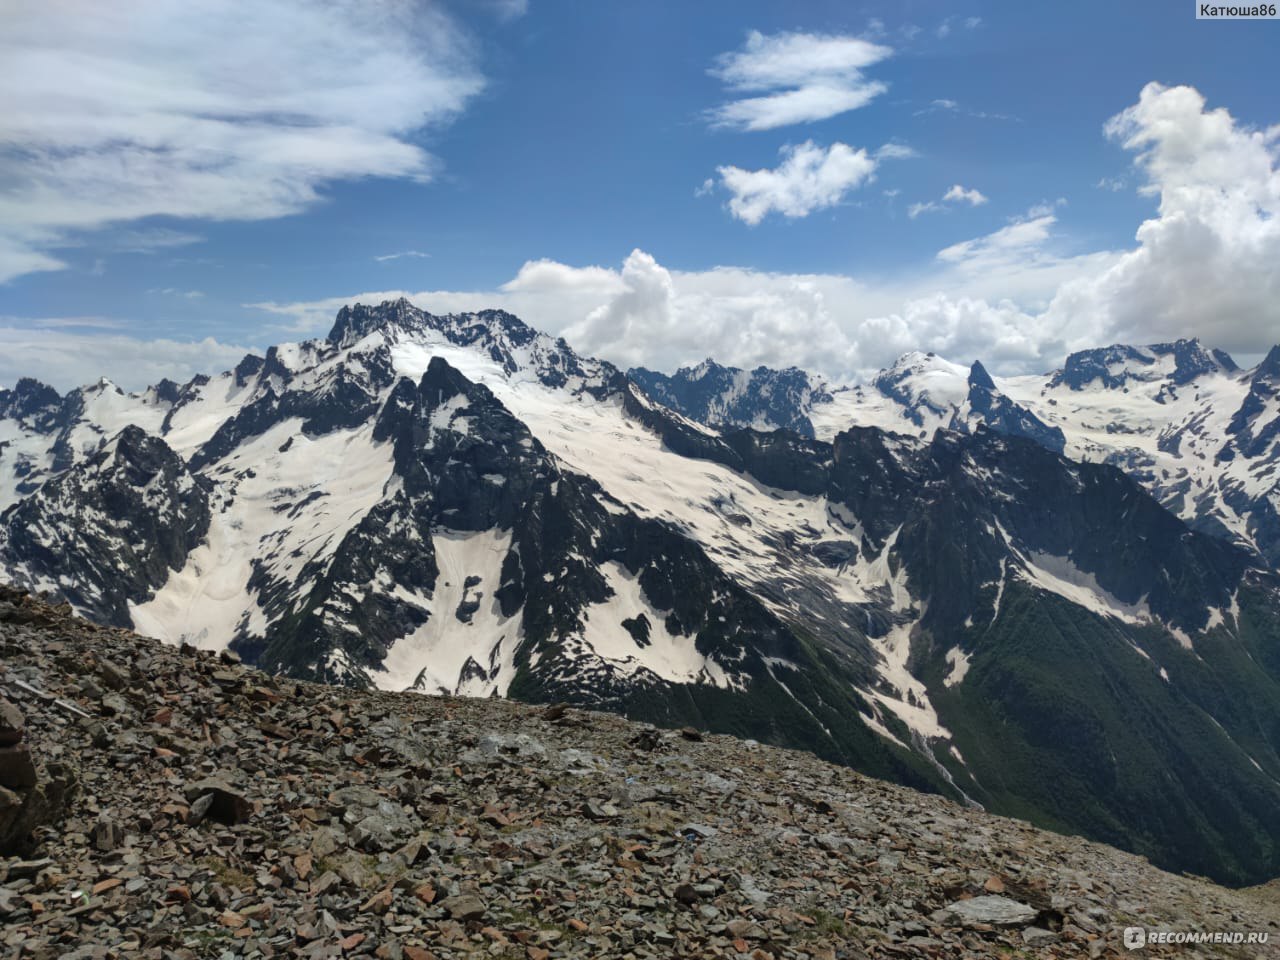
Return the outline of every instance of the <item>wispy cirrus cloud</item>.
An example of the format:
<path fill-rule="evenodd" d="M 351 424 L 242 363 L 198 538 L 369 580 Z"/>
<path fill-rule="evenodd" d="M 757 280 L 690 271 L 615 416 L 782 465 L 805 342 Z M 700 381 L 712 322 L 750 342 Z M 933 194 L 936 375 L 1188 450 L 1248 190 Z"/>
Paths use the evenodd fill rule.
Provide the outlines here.
<path fill-rule="evenodd" d="M 87 232 L 155 216 L 201 220 L 255 220 L 297 213 L 316 203 L 331 182 L 367 176 L 430 179 L 437 165 L 416 134 L 456 116 L 483 85 L 466 36 L 438 6 L 383 0 L 318 4 L 297 0 L 216 0 L 176 5 L 160 0 L 114 4 L 65 0 L 59 3 L 10 5 L 0 35 L 0 177 L 0 283 L 29 272 L 65 268 L 59 249 L 81 243 Z M 138 229 L 120 247 L 131 252 L 192 243 L 185 231 Z"/>
<path fill-rule="evenodd" d="M 377 262 L 387 262 L 407 258 L 430 258 L 430 253 L 414 250 L 407 250 L 388 254 L 374 256 L 373 260 Z"/>
<path fill-rule="evenodd" d="M 37 329 L 102 329 L 115 330 L 122 329 L 126 326 L 122 321 L 105 317 L 91 316 L 53 317 L 44 317 L 26 320 L 20 318 L 0 316 L 0 325 L 7 325 L 21 323 Z"/>
<path fill-rule="evenodd" d="M 958 111 L 960 107 L 959 103 L 953 99 L 945 98 L 938 98 L 932 100 L 925 106 L 914 111 L 914 116 L 924 116 L 933 113 Z"/>
<path fill-rule="evenodd" d="M 1009 114 L 972 109 L 953 99 L 947 98 L 938 98 L 932 100 L 924 106 L 915 110 L 912 115 L 919 117 L 934 114 L 952 114 L 980 119 L 996 120 L 1014 122 L 1021 122 L 1019 117 Z"/>
<path fill-rule="evenodd" d="M 727 102 L 707 112 L 713 126 L 753 131 L 767 130 L 789 125 L 823 120 L 864 106 L 889 88 L 885 82 L 866 78 L 863 70 L 893 55 L 890 47 L 853 36 L 804 33 L 763 34 L 752 30 L 741 50 L 721 55 L 710 72 L 736 94 L 754 94 Z"/>
<path fill-rule="evenodd" d="M 163 288 L 152 288 L 147 290 L 147 294 L 175 297 L 191 300 L 202 299 L 205 295 L 203 291 L 195 290 L 183 290 L 178 288 L 167 287 Z"/>
<path fill-rule="evenodd" d="M 148 254 L 203 242 L 205 238 L 198 234 L 161 227 L 118 230 L 114 233 L 108 245 L 112 251 L 123 253 Z"/>
<path fill-rule="evenodd" d="M 987 266 L 1008 261 L 1011 257 L 1021 258 L 1038 251 L 1049 237 L 1051 228 L 1058 220 L 1047 205 L 1040 205 L 1030 209 L 1026 214 L 1013 218 L 1008 225 L 987 235 L 951 245 L 938 252 L 937 259 L 944 262 L 974 266 Z"/>

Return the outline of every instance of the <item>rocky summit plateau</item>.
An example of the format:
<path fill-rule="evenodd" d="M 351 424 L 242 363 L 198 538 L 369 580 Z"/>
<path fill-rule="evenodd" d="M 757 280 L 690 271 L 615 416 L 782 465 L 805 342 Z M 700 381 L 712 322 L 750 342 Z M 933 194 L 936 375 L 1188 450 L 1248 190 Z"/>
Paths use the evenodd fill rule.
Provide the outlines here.
<path fill-rule="evenodd" d="M 96 625 L 21 589 L 1 588 L 0 616 L 0 944 L 5 956 L 70 960 L 94 958 L 376 957 L 382 960 L 722 957 L 743 960 L 851 958 L 1106 957 L 1124 955 L 1123 930 L 1266 934 L 1280 940 L 1280 908 L 1273 888 L 1233 890 L 1159 870 L 1142 858 L 871 778 L 804 753 L 689 728 L 663 728 L 573 706 L 343 688 L 276 676 L 245 666 L 235 654 L 160 643 L 117 627 Z M 1141 956 L 1276 956 L 1267 946 L 1149 944 Z"/>

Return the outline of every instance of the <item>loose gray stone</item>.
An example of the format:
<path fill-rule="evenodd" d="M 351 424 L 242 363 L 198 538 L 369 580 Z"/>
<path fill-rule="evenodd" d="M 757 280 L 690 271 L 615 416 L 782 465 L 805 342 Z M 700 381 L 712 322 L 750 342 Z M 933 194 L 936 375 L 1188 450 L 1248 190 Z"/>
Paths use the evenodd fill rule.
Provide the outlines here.
<path fill-rule="evenodd" d="M 984 924 L 1000 927 L 1026 926 L 1034 921 L 1038 915 L 1037 910 L 1002 896 L 988 895 L 955 902 L 949 905 L 947 911 L 963 925 Z"/>
<path fill-rule="evenodd" d="M 460 895 L 447 898 L 439 904 L 452 919 L 462 922 L 482 919 L 486 913 L 486 906 L 478 897 L 471 895 Z"/>

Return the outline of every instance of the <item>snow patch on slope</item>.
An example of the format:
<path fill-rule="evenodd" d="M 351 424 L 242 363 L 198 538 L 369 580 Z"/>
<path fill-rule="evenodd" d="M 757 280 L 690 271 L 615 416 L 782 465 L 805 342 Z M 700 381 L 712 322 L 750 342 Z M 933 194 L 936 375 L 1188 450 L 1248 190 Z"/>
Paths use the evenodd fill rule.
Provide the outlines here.
<path fill-rule="evenodd" d="M 698 651 L 693 636 L 673 634 L 666 627 L 667 611 L 658 611 L 645 596 L 638 579 L 618 563 L 609 562 L 600 569 L 614 594 L 604 602 L 587 607 L 583 612 L 584 628 L 583 639 L 592 652 L 618 672 L 628 677 L 645 668 L 666 681 L 678 683 L 708 683 L 725 689 L 740 685 L 719 663 Z M 649 643 L 642 647 L 622 625 L 623 620 L 637 619 L 643 615 L 650 624 Z"/>
<path fill-rule="evenodd" d="M 945 686 L 950 687 L 962 682 L 970 669 L 971 663 L 971 655 L 958 647 L 954 647 L 947 652 L 946 659 L 950 669 L 943 682 Z"/>
<path fill-rule="evenodd" d="M 400 595 L 400 599 L 430 611 L 429 620 L 412 633 L 394 643 L 380 668 L 370 674 L 377 687 L 388 690 L 416 689 L 424 692 L 471 696 L 505 695 L 515 672 L 514 657 L 522 637 L 519 612 L 504 618 L 495 595 L 501 583 L 501 567 L 511 547 L 511 531 L 492 530 L 477 532 L 436 531 L 432 538 L 439 574 L 430 596 Z M 479 602 L 469 622 L 457 618 L 458 608 L 466 602 Z"/>
<path fill-rule="evenodd" d="M 0 419 L 0 513 L 23 497 L 18 488 L 26 483 L 42 482 L 51 466 L 53 458 L 50 451 L 48 438 L 27 430 L 15 420 Z"/>
<path fill-rule="evenodd" d="M 1083 571 L 1068 558 L 1036 551 L 1018 554 L 1022 562 L 1018 572 L 1028 582 L 1041 589 L 1058 595 L 1101 616 L 1115 618 L 1131 624 L 1150 623 L 1155 619 L 1144 598 L 1135 603 L 1126 603 L 1101 587 L 1094 574 Z M 1010 550 L 1018 551 L 1010 544 Z"/>
<path fill-rule="evenodd" d="M 910 650 L 911 635 L 917 620 L 893 625 L 884 637 L 872 641 L 881 658 L 877 668 L 884 683 L 890 686 L 897 695 L 892 695 L 879 688 L 866 690 L 866 694 L 891 711 L 915 733 L 925 738 L 950 738 L 951 734 L 940 722 L 923 684 L 910 673 L 907 667 Z"/>
<path fill-rule="evenodd" d="M 227 500 L 216 504 L 207 540 L 190 553 L 182 570 L 172 574 L 149 601 L 131 607 L 137 631 L 171 642 L 187 641 L 209 649 L 222 649 L 247 625 L 247 636 L 262 636 L 268 624 L 256 596 L 250 595 L 247 584 L 256 560 L 273 579 L 300 586 L 303 570 L 309 562 L 330 559 L 347 532 L 381 499 L 392 470 L 392 445 L 372 441 L 373 423 L 312 438 L 301 433 L 301 420 L 292 418 L 243 443 L 208 472 L 219 478 Z"/>
<path fill-rule="evenodd" d="M 247 635 L 262 636 L 268 625 L 255 596 L 249 594 L 248 583 L 252 573 L 251 554 L 244 549 L 247 537 L 241 522 L 215 511 L 205 542 L 190 553 L 182 570 L 171 574 L 164 586 L 148 601 L 128 605 L 135 629 L 139 633 L 172 643 L 186 642 L 203 649 L 223 649 L 241 624 L 245 622 Z"/>

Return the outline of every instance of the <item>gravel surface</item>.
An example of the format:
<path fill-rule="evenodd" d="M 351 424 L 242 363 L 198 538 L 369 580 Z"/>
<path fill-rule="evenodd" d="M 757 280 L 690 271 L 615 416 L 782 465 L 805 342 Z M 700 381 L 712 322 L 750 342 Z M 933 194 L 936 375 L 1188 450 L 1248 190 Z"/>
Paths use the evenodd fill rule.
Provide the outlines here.
<path fill-rule="evenodd" d="M 1172 956 L 1280 956 L 1280 893 L 1274 885 L 1241 892 L 1162 872 L 1140 858 L 868 778 L 801 753 L 691 730 L 662 730 L 570 707 L 376 693 L 296 683 L 244 668 L 231 656 L 174 648 L 115 629 L 96 627 L 17 591 L 0 590 L 0 844 L 0 955 L 39 958 L 378 957 L 386 960 L 443 958 L 890 958 Z M 1121 932 L 1132 925 L 1150 930 L 1270 933 L 1274 946 L 1153 944 L 1128 955 Z M 31 844 L 13 836 L 40 822 Z"/>

